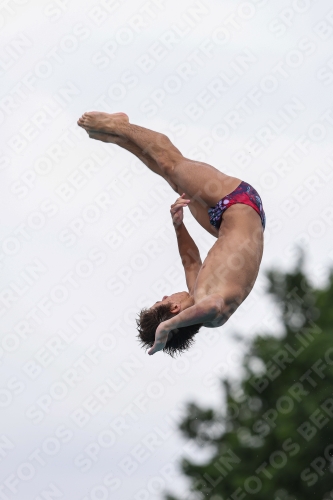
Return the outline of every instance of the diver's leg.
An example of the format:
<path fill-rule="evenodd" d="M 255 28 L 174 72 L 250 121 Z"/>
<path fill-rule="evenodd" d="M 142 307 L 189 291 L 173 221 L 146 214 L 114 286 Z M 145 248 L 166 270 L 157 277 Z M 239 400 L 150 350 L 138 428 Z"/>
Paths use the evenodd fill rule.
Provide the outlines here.
<path fill-rule="evenodd" d="M 126 114 L 111 114 L 95 112 L 90 112 L 83 115 L 78 122 L 83 128 L 116 134 L 135 143 L 143 153 L 148 154 L 157 164 L 166 179 L 178 187 L 178 192 L 187 193 L 190 197 L 195 199 L 205 208 L 213 206 L 223 197 L 230 193 L 240 184 L 241 180 L 224 174 L 212 166 L 208 164 L 191 160 L 184 157 L 165 135 L 145 128 L 130 124 Z"/>

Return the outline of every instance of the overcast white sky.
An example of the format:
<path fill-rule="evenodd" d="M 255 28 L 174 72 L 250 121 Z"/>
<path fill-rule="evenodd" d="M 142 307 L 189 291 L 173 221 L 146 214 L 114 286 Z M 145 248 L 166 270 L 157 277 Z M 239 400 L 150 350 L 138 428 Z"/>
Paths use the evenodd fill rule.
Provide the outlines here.
<path fill-rule="evenodd" d="M 166 487 L 182 496 L 186 484 L 177 471 L 178 456 L 200 454 L 183 441 L 175 427 L 186 403 L 193 400 L 201 404 L 220 405 L 219 375 L 237 378 L 247 342 L 257 333 L 280 332 L 273 308 L 265 295 L 265 271 L 273 266 L 289 270 L 295 261 L 297 243 L 306 248 L 308 272 L 316 283 L 323 284 L 333 257 L 332 239 L 333 121 L 333 11 L 329 0 L 236 1 L 154 0 L 143 1 L 9 0 L 0 6 L 1 47 L 0 56 L 1 93 L 0 118 L 2 141 L 0 149 L 1 199 L 0 258 L 2 269 L 0 308 L 1 322 L 0 456 L 1 464 L 0 498 L 39 499 L 48 498 L 158 500 Z M 223 329 L 201 330 L 194 347 L 176 361 L 161 353 L 151 357 L 138 348 L 134 318 L 137 311 L 167 294 L 186 289 L 169 214 L 176 193 L 127 152 L 90 140 L 75 123 L 84 110 L 125 111 L 132 122 L 168 134 L 185 156 L 209 163 L 252 184 L 262 196 L 267 218 L 265 251 L 260 276 L 251 295 Z M 204 256 L 214 241 L 186 212 L 186 224 Z M 237 341 L 237 332 L 246 338 Z"/>

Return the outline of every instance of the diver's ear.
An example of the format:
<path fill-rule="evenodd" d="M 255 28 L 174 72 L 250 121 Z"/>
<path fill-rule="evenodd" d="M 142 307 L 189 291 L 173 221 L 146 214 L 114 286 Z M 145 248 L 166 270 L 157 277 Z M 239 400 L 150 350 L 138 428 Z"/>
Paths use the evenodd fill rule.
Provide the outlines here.
<path fill-rule="evenodd" d="M 180 304 L 177 303 L 173 303 L 171 307 L 170 312 L 174 314 L 178 314 L 181 310 Z"/>

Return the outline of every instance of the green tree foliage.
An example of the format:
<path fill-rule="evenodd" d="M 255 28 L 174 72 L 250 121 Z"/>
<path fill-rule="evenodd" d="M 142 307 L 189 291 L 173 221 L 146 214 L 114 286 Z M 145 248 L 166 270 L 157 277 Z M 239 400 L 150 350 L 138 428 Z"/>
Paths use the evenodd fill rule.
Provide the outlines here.
<path fill-rule="evenodd" d="M 203 465 L 183 459 L 181 465 L 182 472 L 190 481 L 191 488 L 185 500 L 320 500 L 333 499 L 333 412 L 333 271 L 330 275 L 328 286 L 324 289 L 314 289 L 304 273 L 304 258 L 302 254 L 295 268 L 290 274 L 273 271 L 267 274 L 269 285 L 268 290 L 277 305 L 285 331 L 283 337 L 259 336 L 254 340 L 244 360 L 245 376 L 237 384 L 222 380 L 224 401 L 221 410 L 205 409 L 193 403 L 188 405 L 187 415 L 179 426 L 184 437 L 193 439 L 199 446 L 212 452 L 211 459 Z M 177 500 L 173 495 L 167 495 L 167 500 Z"/>

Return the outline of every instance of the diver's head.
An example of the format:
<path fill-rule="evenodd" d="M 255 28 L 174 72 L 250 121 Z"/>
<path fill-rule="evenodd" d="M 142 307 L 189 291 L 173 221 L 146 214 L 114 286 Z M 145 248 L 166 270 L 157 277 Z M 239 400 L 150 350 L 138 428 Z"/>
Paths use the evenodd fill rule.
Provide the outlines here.
<path fill-rule="evenodd" d="M 147 349 L 152 347 L 154 343 L 156 330 L 159 324 L 177 315 L 181 312 L 194 304 L 193 297 L 187 292 L 178 292 L 169 296 L 165 296 L 148 309 L 142 309 L 137 320 L 137 328 L 139 333 L 138 337 L 143 347 Z M 170 331 L 166 345 L 163 350 L 173 357 L 175 353 L 180 353 L 186 350 L 192 345 L 194 341 L 193 337 L 199 330 L 202 324 L 198 324 L 180 328 Z"/>

